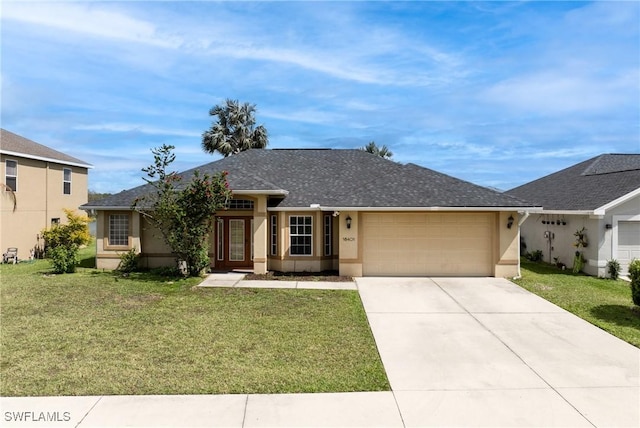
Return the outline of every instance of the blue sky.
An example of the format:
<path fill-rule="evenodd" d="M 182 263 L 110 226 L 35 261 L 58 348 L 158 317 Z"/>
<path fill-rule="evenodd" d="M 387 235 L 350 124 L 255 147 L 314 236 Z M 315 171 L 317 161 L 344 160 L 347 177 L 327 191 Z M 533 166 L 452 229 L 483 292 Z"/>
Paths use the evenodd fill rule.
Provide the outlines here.
<path fill-rule="evenodd" d="M 93 164 L 89 186 L 95 192 L 116 192 L 142 183 L 142 168 L 152 163 L 151 148 L 166 144 L 176 145 L 176 170 L 186 169 L 220 158 L 201 151 L 201 133 L 211 125 L 208 109 L 228 98 L 257 104 L 257 122 L 268 129 L 271 148 L 358 148 L 371 141 L 390 147 L 397 162 L 411 162 L 479 184 L 505 190 L 602 153 L 636 153 L 640 151 L 640 2 L 295 2 L 49 2 L 1 2 L 1 50 L 2 127 Z"/>

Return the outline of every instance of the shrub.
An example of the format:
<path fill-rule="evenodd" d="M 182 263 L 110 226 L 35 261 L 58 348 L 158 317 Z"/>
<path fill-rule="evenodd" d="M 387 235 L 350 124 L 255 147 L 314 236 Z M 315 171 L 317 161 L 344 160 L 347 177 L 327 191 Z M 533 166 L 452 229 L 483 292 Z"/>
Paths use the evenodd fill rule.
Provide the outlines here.
<path fill-rule="evenodd" d="M 573 265 L 573 273 L 578 273 L 582 270 L 584 266 L 585 260 L 581 252 L 576 250 Z"/>
<path fill-rule="evenodd" d="M 78 251 L 78 247 L 75 245 L 66 246 L 62 245 L 58 245 L 58 246 L 51 248 L 48 254 L 51 259 L 53 269 L 55 273 L 73 273 L 76 271 L 76 267 L 79 262 Z"/>
<path fill-rule="evenodd" d="M 120 259 L 120 262 L 117 268 L 117 270 L 124 273 L 128 273 L 133 272 L 138 270 L 139 254 L 137 254 L 135 247 L 128 251 L 119 255 Z"/>
<path fill-rule="evenodd" d="M 89 218 L 84 215 L 76 215 L 72 210 L 64 209 L 67 219 L 67 224 L 55 225 L 50 229 L 42 231 L 42 235 L 45 240 L 45 245 L 47 249 L 47 254 L 51 261 L 55 273 L 72 273 L 76 271 L 76 266 L 79 262 L 78 250 L 81 245 L 85 245 L 89 243 L 91 239 L 88 227 Z"/>
<path fill-rule="evenodd" d="M 525 258 L 533 262 L 538 262 L 542 260 L 543 258 L 543 252 L 540 250 L 535 250 L 535 251 L 525 254 Z"/>
<path fill-rule="evenodd" d="M 53 225 L 51 229 L 42 231 L 42 237 L 44 238 L 47 248 L 54 248 L 62 245 L 67 246 L 74 245 L 78 247 L 86 245 L 91 241 L 91 237 L 88 226 L 89 218 L 85 215 L 76 215 L 72 210 L 66 209 L 64 211 L 68 222 L 64 224 Z"/>
<path fill-rule="evenodd" d="M 629 265 L 628 271 L 631 282 L 631 290 L 633 303 L 638 306 L 640 306 L 640 259 L 634 259 Z"/>
<path fill-rule="evenodd" d="M 607 271 L 611 279 L 616 280 L 618 279 L 620 271 L 620 265 L 618 261 L 614 259 L 607 261 Z"/>

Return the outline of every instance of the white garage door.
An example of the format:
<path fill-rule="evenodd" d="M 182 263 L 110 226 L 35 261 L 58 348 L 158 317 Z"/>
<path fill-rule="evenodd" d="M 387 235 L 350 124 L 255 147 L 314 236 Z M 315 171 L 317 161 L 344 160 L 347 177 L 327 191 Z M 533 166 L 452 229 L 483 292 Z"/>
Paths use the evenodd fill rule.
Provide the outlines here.
<path fill-rule="evenodd" d="M 494 213 L 362 213 L 363 241 L 363 274 L 369 276 L 383 275 L 392 276 L 489 276 L 493 275 L 492 254 L 492 245 Z"/>
<path fill-rule="evenodd" d="M 621 266 L 621 275 L 628 275 L 628 266 L 631 260 L 635 259 L 640 259 L 640 222 L 636 221 L 619 221 L 617 229 L 618 231 L 618 236 L 617 259 Z"/>

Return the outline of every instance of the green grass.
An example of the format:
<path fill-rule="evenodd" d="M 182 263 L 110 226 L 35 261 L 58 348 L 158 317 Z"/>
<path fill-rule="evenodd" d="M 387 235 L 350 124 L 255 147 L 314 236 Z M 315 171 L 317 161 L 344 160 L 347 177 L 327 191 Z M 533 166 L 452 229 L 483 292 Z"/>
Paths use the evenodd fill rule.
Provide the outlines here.
<path fill-rule="evenodd" d="M 633 305 L 629 283 L 621 280 L 616 281 L 592 277 L 580 274 L 574 274 L 570 271 L 562 271 L 551 265 L 522 260 L 522 278 L 514 281 L 521 286 L 612 334 L 640 348 L 640 308 Z"/>
<path fill-rule="evenodd" d="M 76 274 L 51 275 L 48 260 L 0 266 L 0 350 L 0 395 L 6 396 L 137 394 L 201 394 L 323 392 L 389 390 L 389 385 L 366 319 L 357 291 L 278 289 L 247 289 L 197 288 L 198 279 L 170 280 L 148 274 L 135 274 L 125 277 L 81 267 Z"/>

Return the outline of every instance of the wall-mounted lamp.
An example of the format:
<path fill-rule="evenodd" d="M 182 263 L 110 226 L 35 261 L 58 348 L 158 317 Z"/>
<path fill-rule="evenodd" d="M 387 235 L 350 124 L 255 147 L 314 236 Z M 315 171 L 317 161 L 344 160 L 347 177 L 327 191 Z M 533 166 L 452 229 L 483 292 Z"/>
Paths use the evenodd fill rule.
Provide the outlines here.
<path fill-rule="evenodd" d="M 612 229 L 612 224 L 606 224 L 605 227 L 607 229 Z"/>
<path fill-rule="evenodd" d="M 347 216 L 346 221 L 346 225 L 347 229 L 350 229 L 351 227 L 352 220 L 350 216 Z"/>
<path fill-rule="evenodd" d="M 507 228 L 510 229 L 511 229 L 512 226 L 514 222 L 514 217 L 511 215 L 510 215 L 507 222 Z"/>

